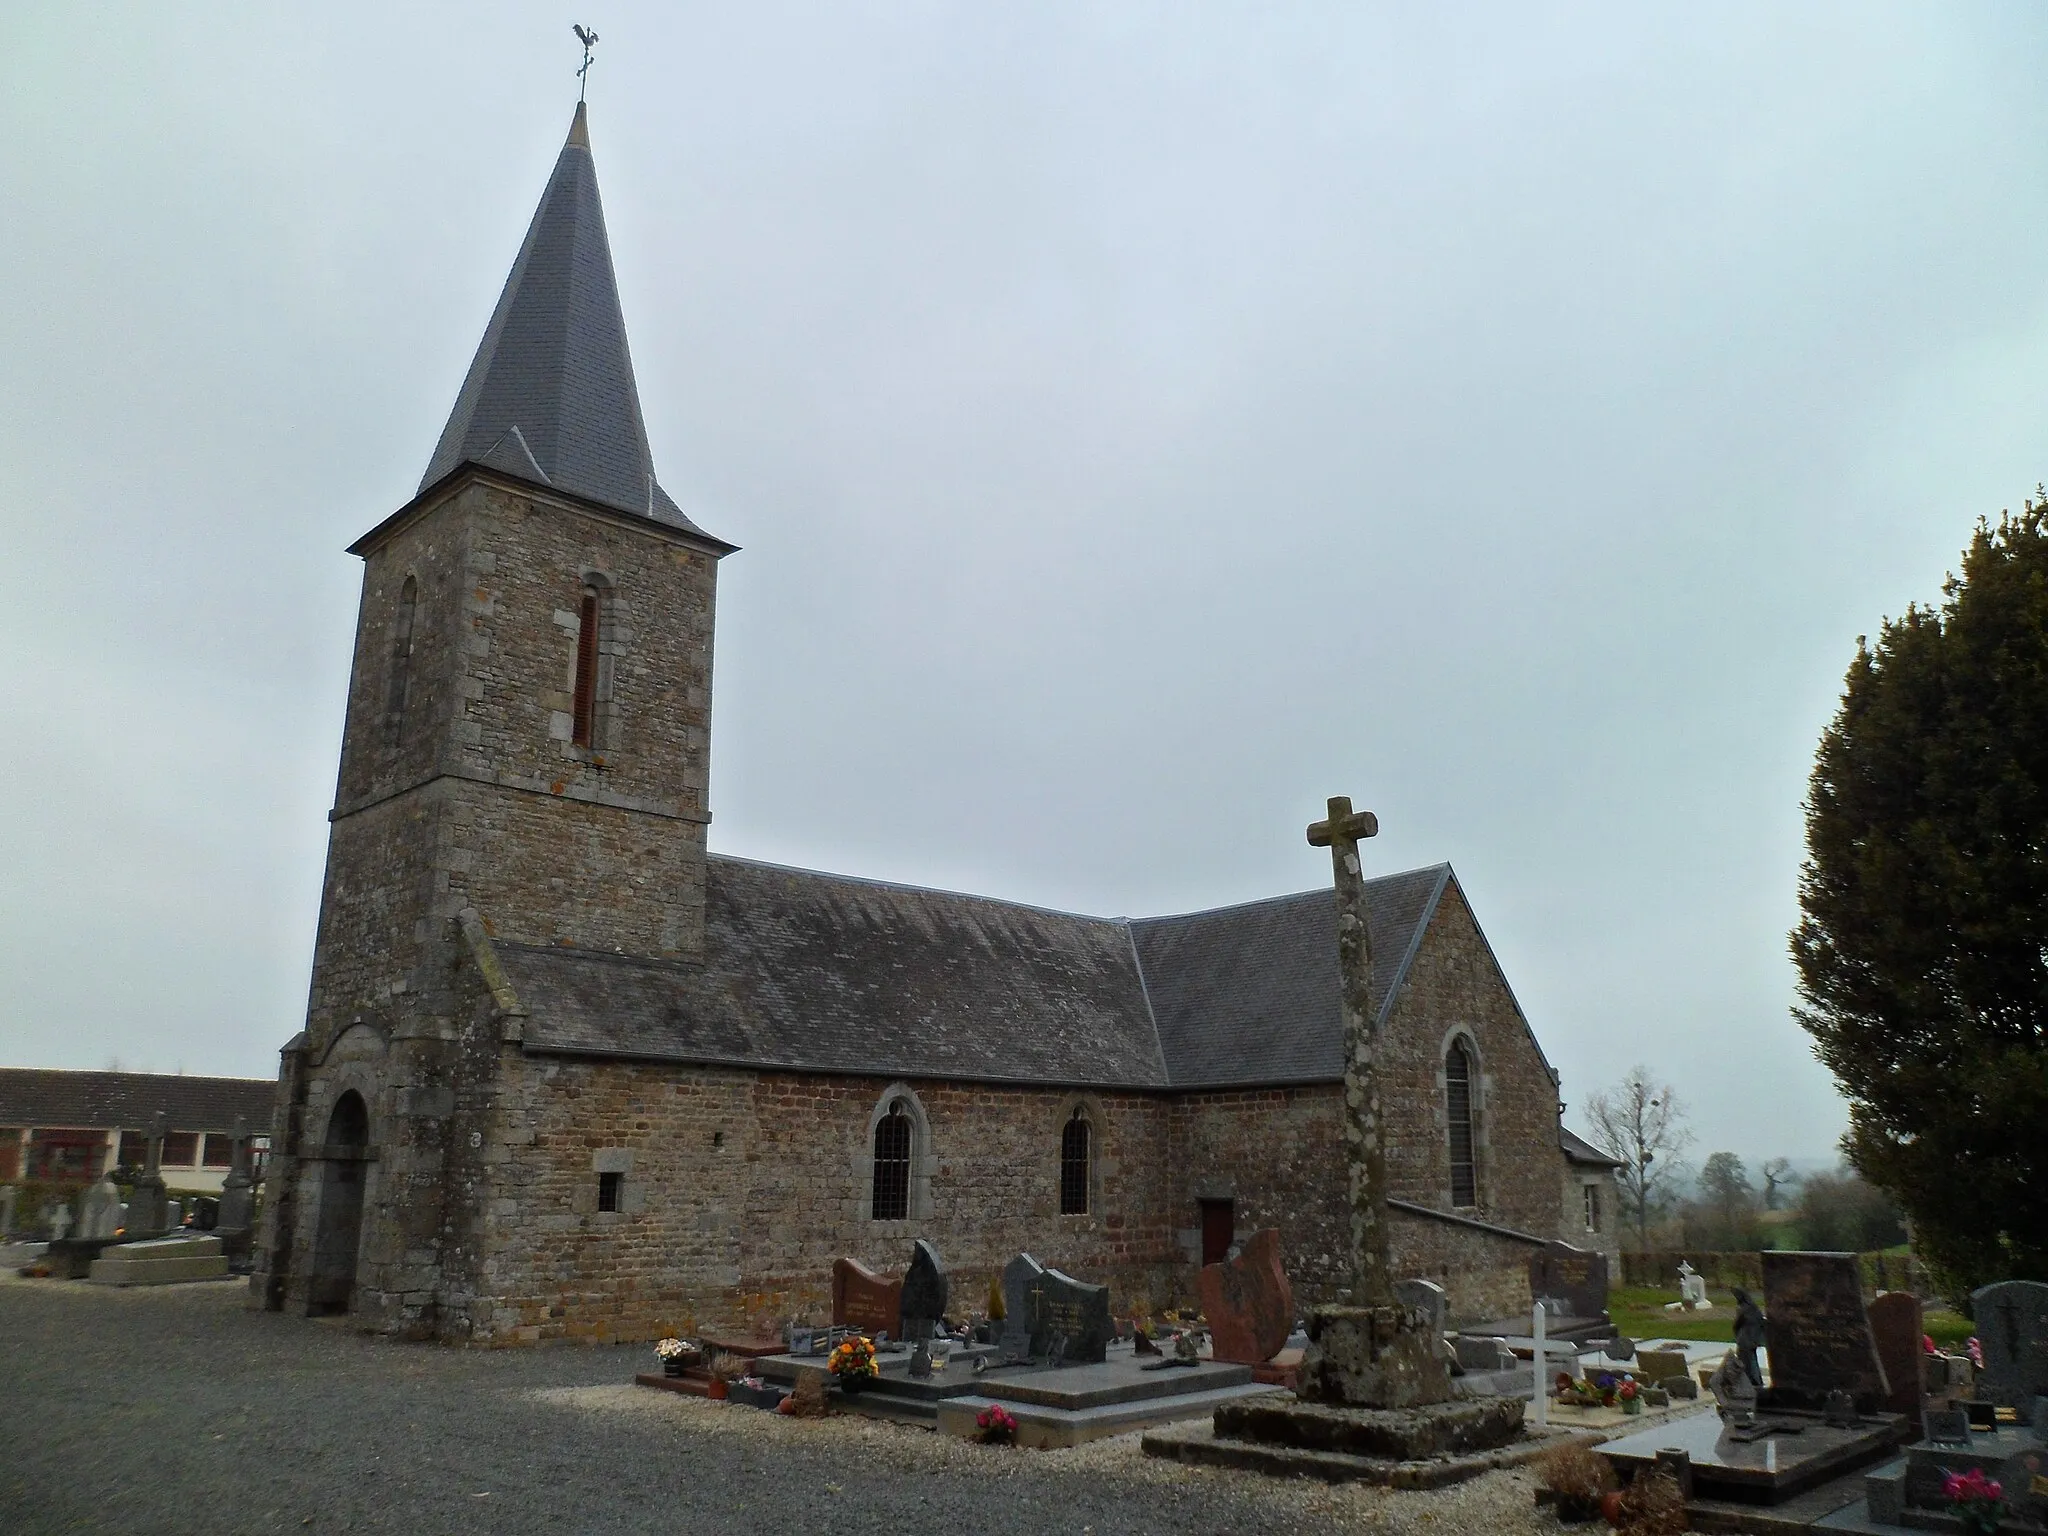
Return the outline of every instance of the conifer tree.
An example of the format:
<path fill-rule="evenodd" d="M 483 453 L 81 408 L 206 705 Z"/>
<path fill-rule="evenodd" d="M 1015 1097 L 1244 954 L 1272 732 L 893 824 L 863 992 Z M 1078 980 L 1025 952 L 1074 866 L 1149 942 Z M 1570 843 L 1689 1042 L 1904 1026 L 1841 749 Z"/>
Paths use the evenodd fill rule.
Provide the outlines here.
<path fill-rule="evenodd" d="M 1799 886 L 1803 919 L 1791 937 L 1803 1005 L 1795 1012 L 1850 1103 L 1850 1126 L 1842 1146 L 1852 1165 L 1907 1212 L 1919 1253 L 1961 1291 L 2007 1276 L 2048 1280 L 2048 495 L 2038 492 L 2021 513 L 1979 526 L 1939 608 L 1911 607 L 1870 645 L 1860 638 L 1839 711 L 1819 746 L 1806 809 L 1808 851 Z"/>

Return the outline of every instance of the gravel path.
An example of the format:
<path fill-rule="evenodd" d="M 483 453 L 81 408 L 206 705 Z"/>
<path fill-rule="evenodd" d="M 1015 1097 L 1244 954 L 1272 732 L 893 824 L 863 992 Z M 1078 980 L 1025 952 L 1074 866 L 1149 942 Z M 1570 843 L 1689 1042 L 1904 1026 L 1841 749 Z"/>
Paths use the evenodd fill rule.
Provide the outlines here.
<path fill-rule="evenodd" d="M 1065 1452 L 1002 1451 L 852 1416 L 807 1422 L 635 1388 L 629 1378 L 646 1364 L 643 1351 L 608 1348 L 471 1351 L 370 1340 L 338 1325 L 244 1311 L 239 1283 L 129 1291 L 7 1277 L 0 1289 L 0 1532 L 128 1532 L 141 1536 L 319 1531 L 546 1533 L 700 1532 L 1091 1533 L 1381 1532 L 1510 1535 L 1557 1530 L 1553 1519 L 1534 1510 L 1528 1473 L 1496 1473 L 1453 1489 L 1419 1494 L 1291 1482 L 1152 1461 L 1130 1435 Z"/>

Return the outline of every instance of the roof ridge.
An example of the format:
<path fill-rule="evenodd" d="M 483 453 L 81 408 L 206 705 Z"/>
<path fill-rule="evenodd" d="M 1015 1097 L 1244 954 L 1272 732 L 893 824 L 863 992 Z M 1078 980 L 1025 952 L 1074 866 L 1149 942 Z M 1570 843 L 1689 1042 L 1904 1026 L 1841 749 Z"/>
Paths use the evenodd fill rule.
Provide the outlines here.
<path fill-rule="evenodd" d="M 707 861 L 730 863 L 792 874 L 807 875 L 848 884 L 927 895 L 942 896 L 1019 910 L 1107 925 L 1129 925 L 1129 918 L 1110 917 L 979 893 L 809 868 L 731 854 L 707 853 Z"/>
<path fill-rule="evenodd" d="M 1331 886 L 1318 886 L 1299 891 L 1240 901 L 1219 906 L 1131 919 L 1135 923 L 1150 924 L 1241 912 L 1260 907 L 1301 900 L 1311 897 L 1334 895 Z M 1446 871 L 1450 868 L 1448 862 L 1433 864 L 1369 877 L 1364 882 L 1367 888 L 1416 875 Z"/>

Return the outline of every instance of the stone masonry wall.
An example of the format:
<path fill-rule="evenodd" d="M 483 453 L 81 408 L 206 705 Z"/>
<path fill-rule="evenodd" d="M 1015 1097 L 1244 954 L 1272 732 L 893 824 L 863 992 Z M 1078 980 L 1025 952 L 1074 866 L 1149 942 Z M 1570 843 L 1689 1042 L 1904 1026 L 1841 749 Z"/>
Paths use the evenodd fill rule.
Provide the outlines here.
<path fill-rule="evenodd" d="M 484 1154 L 489 1237 L 467 1323 L 469 1337 L 492 1342 L 651 1338 L 663 1331 L 776 1330 L 789 1318 L 827 1319 L 831 1261 L 844 1254 L 881 1270 L 901 1272 L 915 1237 L 932 1240 L 949 1266 L 958 1310 L 982 1311 L 989 1281 L 1019 1249 L 1079 1276 L 1108 1283 L 1119 1313 L 1165 1305 L 1173 1284 L 1169 1213 L 1159 1172 L 1168 1164 L 1168 1104 L 1142 1096 L 780 1074 L 507 1055 L 500 1123 Z M 920 1112 L 919 1174 L 929 1179 L 929 1211 L 898 1222 L 865 1219 L 871 1117 L 891 1093 L 909 1092 Z M 1078 1099 L 1097 1129 L 1091 1214 L 1058 1215 L 1059 1134 Z M 600 1172 L 623 1173 L 621 1211 L 597 1211 Z"/>

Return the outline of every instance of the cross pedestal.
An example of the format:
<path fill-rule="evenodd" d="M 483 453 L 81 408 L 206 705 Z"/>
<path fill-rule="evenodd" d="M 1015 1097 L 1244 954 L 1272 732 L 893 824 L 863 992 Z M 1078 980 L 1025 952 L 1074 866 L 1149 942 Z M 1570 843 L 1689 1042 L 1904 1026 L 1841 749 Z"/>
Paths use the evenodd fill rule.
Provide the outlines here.
<path fill-rule="evenodd" d="M 1311 1345 L 1300 1372 L 1298 1394 L 1314 1401 L 1389 1409 L 1446 1402 L 1453 1394 L 1441 1343 L 1426 1313 L 1402 1305 L 1394 1296 L 1389 1253 L 1384 1134 L 1376 1059 L 1376 1034 L 1371 1013 L 1372 953 L 1359 843 L 1377 834 L 1377 818 L 1370 812 L 1354 812 L 1348 797 L 1331 797 L 1326 818 L 1306 829 L 1310 845 L 1330 848 L 1336 893 L 1345 1054 L 1343 1110 L 1352 1255 L 1350 1304 L 1314 1308 L 1307 1322 Z"/>

